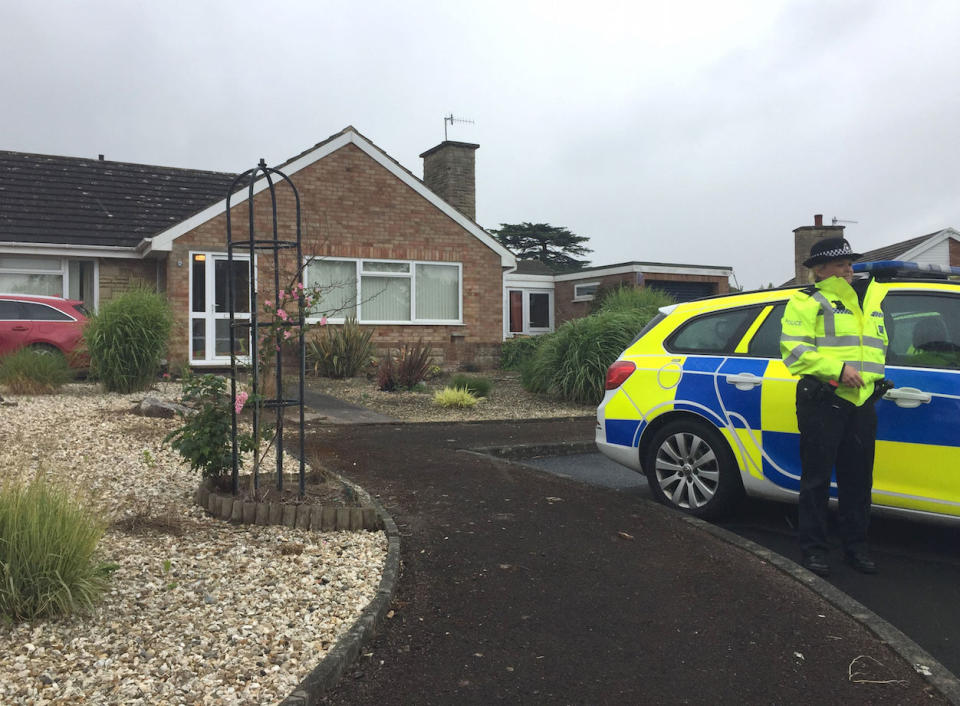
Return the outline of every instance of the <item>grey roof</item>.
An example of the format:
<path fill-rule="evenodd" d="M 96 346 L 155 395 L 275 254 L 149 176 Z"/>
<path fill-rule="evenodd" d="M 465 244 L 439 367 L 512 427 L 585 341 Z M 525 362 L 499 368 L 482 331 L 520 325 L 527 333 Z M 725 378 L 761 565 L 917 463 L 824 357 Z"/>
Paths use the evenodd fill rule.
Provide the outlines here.
<path fill-rule="evenodd" d="M 874 261 L 893 260 L 941 232 L 943 230 L 916 237 L 863 253 L 858 260 L 865 262 Z"/>
<path fill-rule="evenodd" d="M 235 174 L 57 156 L 0 151 L 0 242 L 15 242 L 93 246 L 134 247 L 142 240 L 164 230 L 225 197 Z"/>

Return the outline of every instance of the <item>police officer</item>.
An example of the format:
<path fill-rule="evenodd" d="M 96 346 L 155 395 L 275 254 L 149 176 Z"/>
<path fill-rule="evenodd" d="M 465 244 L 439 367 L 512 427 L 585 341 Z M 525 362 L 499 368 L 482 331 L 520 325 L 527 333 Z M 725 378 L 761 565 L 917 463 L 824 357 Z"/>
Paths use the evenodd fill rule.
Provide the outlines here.
<path fill-rule="evenodd" d="M 886 289 L 872 279 L 853 279 L 852 262 L 859 257 L 844 238 L 825 238 L 812 245 L 809 257 L 803 264 L 814 272 L 815 284 L 797 291 L 789 301 L 782 320 L 781 353 L 790 372 L 799 377 L 796 394 L 796 407 L 800 438 L 801 477 L 799 499 L 799 535 L 803 566 L 822 576 L 829 575 L 827 528 L 827 511 L 832 470 L 836 470 L 839 510 L 839 530 L 846 562 L 861 573 L 877 573 L 876 565 L 868 553 L 867 538 L 871 497 L 876 425 L 875 401 L 882 392 L 887 337 L 881 305 Z"/>

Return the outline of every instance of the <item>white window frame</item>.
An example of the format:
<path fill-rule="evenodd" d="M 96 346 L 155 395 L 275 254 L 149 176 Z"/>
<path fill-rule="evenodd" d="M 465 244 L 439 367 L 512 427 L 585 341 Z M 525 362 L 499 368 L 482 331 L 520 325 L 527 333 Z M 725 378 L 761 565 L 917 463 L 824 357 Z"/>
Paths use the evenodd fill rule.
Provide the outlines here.
<path fill-rule="evenodd" d="M 450 326 L 463 325 L 463 267 L 461 262 L 370 258 L 330 257 L 305 257 L 304 277 L 305 285 L 309 287 L 310 268 L 308 262 L 353 262 L 355 266 L 355 275 L 356 289 L 354 298 L 358 323 L 369 325 L 405 325 L 418 326 L 439 325 Z M 416 273 L 418 265 L 434 265 L 456 267 L 458 276 L 458 319 L 418 319 L 416 309 Z M 363 274 L 373 277 L 407 278 L 410 282 L 410 320 L 397 320 L 363 319 L 363 302 L 361 298 Z M 364 272 L 363 267 L 364 263 L 405 264 L 410 268 L 408 272 Z M 346 316 L 327 317 L 327 322 L 333 324 L 344 323 Z M 321 319 L 321 315 L 307 317 L 307 323 L 318 323 Z"/>
<path fill-rule="evenodd" d="M 602 283 L 599 281 L 592 281 L 590 282 L 583 282 L 574 284 L 574 292 L 573 301 L 593 301 L 595 298 L 595 293 Z M 581 287 L 591 287 L 591 286 L 596 288 L 592 294 L 579 294 L 578 291 Z"/>
<path fill-rule="evenodd" d="M 0 267 L 0 273 L 7 274 L 48 275 L 59 275 L 61 279 L 61 298 L 69 298 L 70 284 L 69 263 L 72 261 L 93 262 L 93 310 L 99 309 L 99 261 L 95 258 L 35 255 L 29 255 L 11 252 L 7 252 L 2 255 L 14 257 L 22 256 L 48 260 L 52 262 L 56 261 L 59 265 L 58 269 L 41 269 L 21 267 Z M 7 294 L 27 294 L 22 292 L 3 292 Z"/>
<path fill-rule="evenodd" d="M 188 254 L 188 300 L 187 305 L 188 321 L 186 343 L 186 351 L 187 359 L 192 367 L 220 367 L 231 362 L 231 355 L 207 357 L 207 351 L 212 347 L 215 352 L 216 328 L 216 320 L 221 319 L 229 319 L 229 312 L 211 313 L 205 308 L 204 312 L 193 312 L 193 271 L 194 255 L 204 255 L 204 297 L 207 308 L 211 302 L 215 302 L 216 288 L 215 276 L 213 276 L 214 262 L 218 259 L 226 261 L 229 253 L 222 251 L 200 250 L 190 250 Z M 203 358 L 193 358 L 193 325 L 196 318 L 204 321 L 205 352 Z M 234 252 L 233 257 L 234 261 L 249 262 L 251 255 L 247 252 L 240 253 Z M 254 258 L 254 280 L 251 284 L 252 291 L 257 291 L 258 268 L 256 255 Z M 236 318 L 242 320 L 251 320 L 250 312 L 236 314 Z M 250 356 L 237 356 L 238 362 L 245 365 L 250 363 Z M 263 312 L 258 315 L 263 319 Z"/>

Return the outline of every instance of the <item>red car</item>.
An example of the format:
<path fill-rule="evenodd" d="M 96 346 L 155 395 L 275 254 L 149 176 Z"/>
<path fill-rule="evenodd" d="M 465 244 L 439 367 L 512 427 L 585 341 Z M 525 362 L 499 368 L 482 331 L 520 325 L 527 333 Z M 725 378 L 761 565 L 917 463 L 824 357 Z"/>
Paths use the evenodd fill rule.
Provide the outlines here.
<path fill-rule="evenodd" d="M 23 347 L 30 347 L 36 350 L 63 355 L 72 367 L 81 368 L 88 366 L 87 357 L 79 352 L 83 327 L 87 321 L 88 313 L 82 302 L 49 296 L 8 294 L 0 294 L 0 357 Z"/>

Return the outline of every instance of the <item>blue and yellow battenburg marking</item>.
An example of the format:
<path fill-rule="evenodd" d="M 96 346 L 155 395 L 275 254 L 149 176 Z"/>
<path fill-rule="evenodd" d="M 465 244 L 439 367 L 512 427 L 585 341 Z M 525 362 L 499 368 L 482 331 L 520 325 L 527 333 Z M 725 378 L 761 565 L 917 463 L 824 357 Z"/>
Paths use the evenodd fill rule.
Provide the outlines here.
<path fill-rule="evenodd" d="M 730 307 L 730 299 L 713 299 L 678 309 L 620 357 L 633 362 L 638 368 L 618 390 L 609 392 L 601 408 L 607 443 L 636 449 L 648 424 L 662 415 L 680 411 L 691 412 L 713 424 L 728 442 L 743 475 L 762 496 L 764 484 L 772 484 L 771 498 L 799 490 L 799 435 L 795 412 L 796 378 L 790 374 L 780 359 L 703 355 L 672 355 L 664 352 L 661 341 L 685 321 L 704 312 Z M 887 366 L 887 375 L 898 388 L 936 389 L 929 402 L 912 408 L 901 408 L 889 400 L 878 401 L 878 426 L 874 483 L 875 504 L 941 515 L 960 515 L 960 371 Z M 745 354 L 747 343 L 771 311 L 776 301 L 762 308 L 736 348 L 736 353 Z M 737 297 L 737 306 L 771 302 L 772 292 Z M 783 292 L 778 299 L 785 300 L 791 292 Z"/>

